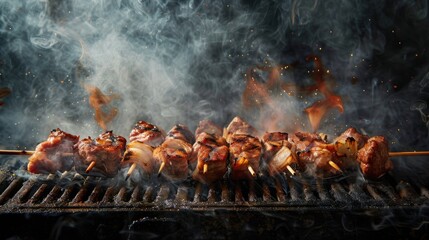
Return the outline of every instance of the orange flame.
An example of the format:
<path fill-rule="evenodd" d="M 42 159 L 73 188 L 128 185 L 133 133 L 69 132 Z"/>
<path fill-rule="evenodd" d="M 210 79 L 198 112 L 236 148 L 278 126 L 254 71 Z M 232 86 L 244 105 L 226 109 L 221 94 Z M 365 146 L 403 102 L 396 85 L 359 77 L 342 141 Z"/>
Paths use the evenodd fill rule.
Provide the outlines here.
<path fill-rule="evenodd" d="M 314 103 L 309 107 L 304 110 L 307 114 L 311 125 L 314 132 L 319 128 L 320 123 L 322 119 L 330 109 L 334 108 L 338 109 L 341 114 L 344 110 L 344 107 L 340 96 L 334 94 L 326 83 L 325 78 L 326 74 L 322 63 L 319 57 L 315 56 L 309 56 L 305 59 L 308 61 L 314 61 L 315 67 L 313 73 L 313 78 L 316 84 L 309 89 L 315 90 L 319 90 L 325 98 L 325 99 L 318 101 Z"/>
<path fill-rule="evenodd" d="M 96 87 L 91 85 L 85 84 L 84 86 L 86 90 L 89 94 L 89 103 L 91 107 L 95 110 L 95 119 L 97 123 L 103 130 L 103 131 L 107 131 L 107 124 L 111 122 L 116 116 L 118 112 L 117 108 L 107 106 L 114 100 L 120 98 L 120 96 L 116 94 L 112 94 L 108 95 L 102 93 L 100 89 Z M 109 108 L 107 112 L 103 111 L 103 107 Z"/>
<path fill-rule="evenodd" d="M 280 109 L 272 98 L 275 92 L 282 91 L 290 95 L 294 91 L 296 90 L 306 94 L 310 94 L 319 91 L 324 97 L 324 99 L 317 101 L 303 111 L 308 115 L 313 131 L 317 130 L 321 121 L 328 111 L 333 108 L 337 108 L 342 113 L 344 109 L 341 97 L 333 93 L 330 88 L 325 79 L 326 75 L 327 74 L 321 61 L 317 56 L 310 56 L 305 59 L 308 61 L 314 61 L 315 66 L 312 73 L 315 84 L 313 85 L 302 87 L 299 90 L 294 84 L 286 83 L 281 80 L 281 71 L 288 69 L 290 65 L 270 67 L 266 66 L 258 66 L 249 68 L 246 73 L 246 86 L 242 96 L 242 101 L 243 105 L 246 110 L 255 109 L 255 108 L 261 111 L 268 106 L 272 112 L 272 116 L 270 116 L 268 120 L 266 115 L 262 116 L 266 119 L 261 119 L 262 125 L 266 126 L 267 130 L 275 125 L 282 120 L 286 113 L 279 113 Z M 258 70 L 269 73 L 265 82 L 259 81 L 255 78 L 254 73 Z"/>

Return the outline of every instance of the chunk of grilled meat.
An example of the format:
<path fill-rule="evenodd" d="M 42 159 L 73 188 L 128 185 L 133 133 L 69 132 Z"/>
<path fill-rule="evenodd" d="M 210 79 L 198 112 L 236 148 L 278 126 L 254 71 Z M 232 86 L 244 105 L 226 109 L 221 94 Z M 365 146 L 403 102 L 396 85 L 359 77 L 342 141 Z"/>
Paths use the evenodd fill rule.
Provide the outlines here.
<path fill-rule="evenodd" d="M 209 146 L 214 149 L 219 146 L 227 145 L 226 140 L 222 136 L 223 132 L 222 129 L 209 120 L 201 120 L 195 132 L 196 140 L 193 146 L 193 154 L 189 162 L 189 166 L 192 171 L 196 167 L 198 159 L 198 153 L 201 146 Z"/>
<path fill-rule="evenodd" d="M 264 148 L 264 152 L 263 157 L 267 166 L 270 175 L 274 175 L 278 173 L 287 171 L 287 166 L 290 166 L 292 164 L 297 163 L 297 157 L 295 151 L 295 145 L 292 145 L 288 140 L 288 134 L 281 132 L 269 132 L 271 133 L 266 133 L 263 137 Z"/>
<path fill-rule="evenodd" d="M 161 129 L 154 125 L 144 121 L 139 121 L 134 127 L 131 132 L 129 138 L 130 138 L 130 142 L 137 141 L 144 143 L 152 147 L 156 147 L 162 144 L 162 143 L 165 139 L 165 132 Z"/>
<path fill-rule="evenodd" d="M 195 141 L 195 137 L 191 131 L 189 130 L 187 126 L 181 124 L 177 124 L 168 132 L 167 137 L 167 138 L 176 139 L 180 139 L 191 144 L 193 144 Z"/>
<path fill-rule="evenodd" d="M 188 132 L 189 132 L 188 128 L 181 125 L 180 126 L 176 125 L 171 129 L 167 135 L 166 139 L 159 147 L 154 150 L 153 155 L 157 163 L 157 167 L 163 166 L 161 173 L 166 179 L 173 181 L 178 181 L 185 180 L 188 175 L 188 163 L 192 155 L 192 144 L 183 139 L 189 139 Z"/>
<path fill-rule="evenodd" d="M 227 171 L 227 165 L 229 154 L 229 149 L 225 140 L 223 137 L 203 132 L 197 136 L 197 140 L 193 147 L 193 162 L 197 162 L 197 165 L 192 175 L 194 179 L 203 183 L 208 184 L 221 179 Z"/>
<path fill-rule="evenodd" d="M 258 138 L 249 135 L 239 134 L 234 134 L 230 136 L 230 152 L 231 176 L 231 180 L 241 180 L 252 179 L 255 174 L 259 172 L 260 161 L 262 154 L 262 145 Z M 251 167 L 251 169 L 248 168 Z"/>
<path fill-rule="evenodd" d="M 201 134 L 202 133 L 206 133 L 211 134 L 217 136 L 222 136 L 223 132 L 223 130 L 218 126 L 211 121 L 206 119 L 205 119 L 201 121 L 200 121 L 198 126 L 195 132 L 195 136 L 197 136 Z"/>
<path fill-rule="evenodd" d="M 116 175 L 118 171 L 122 157 L 124 153 L 126 145 L 126 139 L 120 136 L 114 135 L 112 131 L 108 131 L 104 133 L 99 135 L 95 140 L 90 137 L 83 139 L 76 144 L 75 143 L 75 147 L 77 154 L 76 160 L 75 164 L 77 171 L 84 172 L 90 164 L 95 163 L 93 170 L 90 171 L 91 175 L 99 175 L 108 177 L 112 177 Z"/>
<path fill-rule="evenodd" d="M 29 162 L 27 168 L 30 173 L 54 173 L 57 171 L 64 171 L 69 170 L 73 165 L 73 146 L 79 141 L 79 137 L 65 132 L 58 128 L 51 131 L 46 141 L 42 142 L 38 144 L 33 155 L 29 158 Z"/>
<path fill-rule="evenodd" d="M 364 146 L 358 151 L 357 158 L 360 163 L 360 168 L 363 174 L 367 178 L 372 179 L 376 179 L 382 176 L 393 168 L 392 162 L 389 158 L 388 142 L 384 137 L 380 136 L 376 136 L 370 138 Z"/>
<path fill-rule="evenodd" d="M 237 115 L 230 123 L 226 129 L 224 133 L 224 138 L 228 141 L 226 142 L 231 143 L 231 139 L 234 134 L 248 135 L 251 136 L 258 136 L 259 134 L 257 130 L 252 126 L 239 117 Z"/>
<path fill-rule="evenodd" d="M 297 133 L 291 135 L 290 138 L 290 142 L 294 143 L 296 146 L 298 152 L 303 152 L 308 151 L 311 147 L 323 145 L 323 146 L 328 144 L 325 139 L 324 139 L 319 135 L 314 133 L 302 132 L 295 132 Z"/>
<path fill-rule="evenodd" d="M 264 153 L 263 155 L 264 159 L 268 160 L 272 158 L 284 145 L 290 148 L 292 144 L 288 141 L 288 133 L 280 132 L 269 132 L 264 134 L 262 138 L 264 145 Z"/>
<path fill-rule="evenodd" d="M 351 159 L 356 160 L 357 150 L 363 147 L 368 140 L 369 137 L 365 135 L 360 134 L 355 128 L 349 128 L 345 131 L 339 136 L 334 140 L 335 147 L 338 156 L 342 156 L 344 155 Z"/>
<path fill-rule="evenodd" d="M 300 166 L 306 165 L 304 167 L 308 172 L 310 174 L 316 173 L 321 174 L 328 176 L 332 174 L 338 174 L 338 170 L 333 167 L 330 163 L 331 161 L 340 167 L 342 167 L 342 162 L 338 158 L 335 153 L 323 147 L 316 146 L 305 152 L 300 152 L 298 156 L 299 156 Z"/>
<path fill-rule="evenodd" d="M 127 145 L 125 153 L 123 158 L 121 162 L 122 165 L 128 165 L 137 164 L 142 170 L 145 177 L 151 176 L 154 173 L 156 164 L 155 160 L 153 157 L 153 152 L 154 148 L 159 146 L 165 139 L 165 135 L 164 131 L 160 129 L 156 126 L 152 124 L 148 123 L 144 121 L 139 121 L 131 132 L 130 135 L 131 142 Z"/>
<path fill-rule="evenodd" d="M 325 175 L 337 174 L 339 170 L 335 168 L 337 167 L 343 167 L 343 163 L 337 155 L 334 144 L 329 144 L 325 139 L 321 137 L 321 134 L 317 134 L 304 132 L 297 132 L 291 137 L 291 141 L 296 144 L 298 159 L 298 163 L 301 169 L 307 171 L 310 175 L 315 173 Z M 335 163 L 335 167 L 331 166 Z"/>

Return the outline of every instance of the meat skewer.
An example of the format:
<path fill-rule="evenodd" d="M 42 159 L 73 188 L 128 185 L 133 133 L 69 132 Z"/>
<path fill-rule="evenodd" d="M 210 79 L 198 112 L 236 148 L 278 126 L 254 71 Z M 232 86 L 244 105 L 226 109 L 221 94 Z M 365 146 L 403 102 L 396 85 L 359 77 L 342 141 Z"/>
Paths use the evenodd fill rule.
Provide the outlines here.
<path fill-rule="evenodd" d="M 144 121 L 138 121 L 135 125 L 130 134 L 130 142 L 127 147 L 121 162 L 122 165 L 131 164 L 126 175 L 125 180 L 128 180 L 132 173 L 136 168 L 138 166 L 149 176 L 153 174 L 155 163 L 153 156 L 153 150 L 161 144 L 165 139 L 165 132 L 161 129 L 154 125 Z"/>
<path fill-rule="evenodd" d="M 70 170 L 73 165 L 73 146 L 79 141 L 79 137 L 65 132 L 58 128 L 51 131 L 49 135 L 47 140 L 37 145 L 37 146 L 34 152 L 29 158 L 29 162 L 27 168 L 29 172 L 34 173 L 54 173 L 57 171 L 63 171 Z"/>
<path fill-rule="evenodd" d="M 0 150 L 0 155 L 29 155 L 29 156 L 33 155 L 36 151 L 26 150 Z M 72 152 L 68 153 L 61 153 L 62 156 L 72 156 L 75 154 Z"/>
<path fill-rule="evenodd" d="M 174 181 L 178 181 L 185 180 L 188 175 L 188 163 L 191 157 L 192 153 L 192 145 L 195 140 L 192 133 L 187 127 L 183 125 L 177 124 L 168 132 L 165 141 L 158 147 L 154 150 L 153 155 L 159 166 L 158 175 L 163 175 L 166 179 Z"/>
<path fill-rule="evenodd" d="M 227 165 L 229 154 L 229 149 L 225 140 L 222 136 L 222 130 L 209 120 L 202 120 L 196 130 L 196 136 L 197 140 L 193 146 L 193 155 L 191 159 L 190 165 L 194 165 L 197 164 L 193 172 L 192 178 L 205 184 L 210 184 L 222 178 L 227 171 Z"/>
<path fill-rule="evenodd" d="M 294 169 L 289 165 L 298 163 L 297 157 L 295 153 L 295 145 L 294 145 L 288 141 L 288 134 L 283 132 L 271 132 L 264 134 L 263 139 L 264 148 L 264 152 L 263 157 L 267 166 L 270 175 L 274 175 L 281 172 L 289 171 L 292 175 L 296 174 Z"/>
<path fill-rule="evenodd" d="M 316 164 L 320 161 L 320 168 L 330 168 L 340 172 L 352 166 L 359 165 L 362 173 L 370 178 L 378 178 L 393 167 L 388 157 L 429 155 L 429 151 L 413 152 L 388 152 L 387 142 L 378 137 L 372 139 L 367 136 L 360 134 L 354 128 L 349 128 L 332 142 L 328 143 L 319 135 L 307 133 L 297 133 L 289 137 L 289 142 L 281 142 L 291 148 L 289 144 L 294 143 L 296 150 L 289 149 L 292 154 L 287 151 L 282 153 L 292 158 L 295 152 L 299 153 L 298 164 L 302 165 L 307 163 Z M 80 137 L 65 133 L 58 129 L 54 129 L 46 142 L 40 144 L 41 149 L 36 148 L 36 151 L 14 150 L 0 150 L 0 154 L 15 155 L 31 155 L 29 165 L 29 172 L 33 173 L 62 171 L 69 168 L 73 165 L 73 158 L 79 156 L 79 148 L 71 148 Z M 239 155 L 244 152 L 249 153 L 254 149 L 243 150 L 244 146 L 252 146 L 258 150 L 258 144 L 252 140 L 253 135 L 258 135 L 256 129 L 239 118 L 235 118 L 224 132 L 233 149 L 229 152 Z M 128 145 L 127 151 L 136 153 L 134 149 L 139 149 L 143 152 L 139 156 L 151 155 L 153 148 L 162 143 L 165 139 L 154 137 L 153 133 L 161 132 L 155 130 L 152 124 L 152 127 L 142 126 L 133 130 L 130 136 L 130 140 L 135 143 Z M 213 141 L 216 137 L 206 135 L 220 135 L 222 131 L 219 127 L 205 123 L 206 127 L 202 127 L 195 132 L 200 134 L 204 133 L 206 141 Z M 190 132 L 186 133 L 179 133 L 182 131 L 171 131 L 169 138 L 193 142 L 193 136 Z M 124 161 L 129 154 L 125 154 L 123 159 L 124 163 L 132 163 L 127 175 L 129 176 L 138 165 L 137 161 Z M 202 163 L 199 167 L 202 175 L 211 172 L 211 165 Z M 247 170 L 251 175 L 255 175 L 259 169 L 255 164 L 247 164 Z M 245 167 L 248 157 L 242 155 L 238 158 L 231 156 L 235 163 L 243 163 Z M 97 161 L 86 162 L 85 172 L 89 172 L 97 166 Z M 64 166 L 55 165 L 51 158 L 59 159 L 59 162 L 66 161 Z M 287 170 L 294 174 L 294 170 L 287 164 L 286 166 L 279 167 L 282 171 Z M 197 163 L 197 158 L 191 158 L 188 163 L 193 169 L 192 165 Z M 166 161 L 161 161 L 159 173 L 163 171 Z M 68 142 L 69 149 L 64 148 L 62 141 Z M 146 145 L 150 145 L 151 148 L 142 146 L 142 141 Z M 88 138 L 88 143 L 95 140 Z M 274 143 L 275 147 L 281 145 Z M 79 161 L 75 160 L 79 166 Z M 147 166 L 143 164 L 143 168 Z"/>
<path fill-rule="evenodd" d="M 120 162 L 124 153 L 126 144 L 126 139 L 120 136 L 114 135 L 112 131 L 106 131 L 105 133 L 101 134 L 95 139 L 93 139 L 90 137 L 83 139 L 76 143 L 74 147 L 76 150 L 75 166 L 78 171 L 86 166 L 85 173 L 93 172 L 91 171 L 95 170 L 96 175 L 98 173 L 107 176 L 111 177 L 117 174 L 118 169 L 119 171 Z"/>
<path fill-rule="evenodd" d="M 260 141 L 257 137 L 258 133 L 255 128 L 250 125 L 239 117 L 235 117 L 228 126 L 225 131 L 226 139 L 230 146 L 229 150 L 230 152 L 231 176 L 231 180 L 238 180 L 251 179 L 256 176 L 259 171 L 260 161 L 262 154 L 262 145 Z"/>
<path fill-rule="evenodd" d="M 301 169 L 313 170 L 317 172 L 328 173 L 335 174 L 342 171 L 339 165 L 342 165 L 340 160 L 337 155 L 334 144 L 330 144 L 326 142 L 326 138 L 325 136 L 312 133 L 298 132 L 290 136 L 290 140 L 296 147 L 296 151 L 298 156 L 299 164 Z"/>

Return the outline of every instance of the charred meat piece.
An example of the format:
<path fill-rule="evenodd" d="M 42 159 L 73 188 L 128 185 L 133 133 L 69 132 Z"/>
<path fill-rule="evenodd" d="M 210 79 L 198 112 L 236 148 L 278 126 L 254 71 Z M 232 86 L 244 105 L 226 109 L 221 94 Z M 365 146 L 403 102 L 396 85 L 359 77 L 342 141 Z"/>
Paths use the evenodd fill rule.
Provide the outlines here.
<path fill-rule="evenodd" d="M 75 165 L 78 171 L 86 170 L 92 174 L 90 175 L 99 175 L 108 177 L 112 177 L 116 175 L 119 168 L 120 162 L 124 153 L 126 145 L 126 139 L 120 136 L 114 135 L 112 131 L 108 131 L 100 135 L 95 140 L 90 137 L 81 140 L 75 145 L 75 149 L 77 149 L 77 156 Z M 89 166 L 92 166 L 92 170 L 88 169 Z"/>
<path fill-rule="evenodd" d="M 163 176 L 168 180 L 174 181 L 178 181 L 185 180 L 188 175 L 188 163 L 192 155 L 192 144 L 182 139 L 187 139 L 185 132 L 190 131 L 186 129 L 188 128 L 180 127 L 178 129 L 177 125 L 168 132 L 166 140 L 158 147 L 154 150 L 153 155 L 156 161 L 158 167 L 161 171 L 162 176 Z"/>
<path fill-rule="evenodd" d="M 316 174 L 328 175 L 337 174 L 342 171 L 343 163 L 340 158 L 337 157 L 337 154 L 335 149 L 335 145 L 327 143 L 325 135 L 321 134 L 317 134 L 304 132 L 296 132 L 290 139 L 296 146 L 298 158 L 298 163 L 301 169 L 307 171 L 309 175 Z"/>
<path fill-rule="evenodd" d="M 263 137 L 264 148 L 264 152 L 263 157 L 268 168 L 270 175 L 274 175 L 278 173 L 287 171 L 287 167 L 292 164 L 297 163 L 297 158 L 295 152 L 295 146 L 288 142 L 288 134 L 281 132 L 269 132 L 271 133 L 266 133 Z"/>
<path fill-rule="evenodd" d="M 295 134 L 291 135 L 289 140 L 296 145 L 297 150 L 298 152 L 302 152 L 307 151 L 312 147 L 320 145 L 325 145 L 327 144 L 326 139 L 324 139 L 319 135 L 314 133 L 302 132 L 296 132 Z"/>
<path fill-rule="evenodd" d="M 380 136 L 376 136 L 369 139 L 365 145 L 358 151 L 357 158 L 360 163 L 360 168 L 363 174 L 367 178 L 372 179 L 376 179 L 382 176 L 393 168 L 393 165 L 389 157 L 388 143 L 384 137 Z"/>
<path fill-rule="evenodd" d="M 193 146 L 193 155 L 190 160 L 189 165 L 191 169 L 195 169 L 198 159 L 198 153 L 201 146 L 209 146 L 213 148 L 213 149 L 219 146 L 227 145 L 226 140 L 222 136 L 222 129 L 214 124 L 214 123 L 208 120 L 201 120 L 196 130 L 196 140 Z"/>
<path fill-rule="evenodd" d="M 200 121 L 198 126 L 195 132 L 195 136 L 197 136 L 201 134 L 202 133 L 206 133 L 218 136 L 222 136 L 223 132 L 223 130 L 211 121 L 206 119 L 201 121 Z"/>
<path fill-rule="evenodd" d="M 299 160 L 301 167 L 305 168 L 309 174 L 314 174 L 314 173 L 326 175 L 326 176 L 331 175 L 338 174 L 339 170 L 331 164 L 334 164 L 339 167 L 341 167 L 342 163 L 337 157 L 335 153 L 325 148 L 316 146 L 317 147 L 312 147 L 309 151 L 301 152 L 299 154 Z"/>
<path fill-rule="evenodd" d="M 231 137 L 235 134 L 247 135 L 252 136 L 257 136 L 259 135 L 257 130 L 252 126 L 239 117 L 237 115 L 230 123 L 226 129 L 224 136 L 228 143 L 231 143 Z"/>
<path fill-rule="evenodd" d="M 362 148 L 368 140 L 369 137 L 365 135 L 360 134 L 355 128 L 349 128 L 334 140 L 335 147 L 338 156 L 342 156 L 344 155 L 351 159 L 356 160 L 357 150 Z"/>
<path fill-rule="evenodd" d="M 180 139 L 191 144 L 193 144 L 195 141 L 195 137 L 191 131 L 189 130 L 187 126 L 181 124 L 177 124 L 168 132 L 167 137 L 167 138 L 174 139 Z"/>
<path fill-rule="evenodd" d="M 130 142 L 137 141 L 144 143 L 152 147 L 156 147 L 160 145 L 165 139 L 165 132 L 161 129 L 154 125 L 144 121 L 139 121 L 134 127 L 131 132 L 129 138 L 130 136 Z"/>
<path fill-rule="evenodd" d="M 61 130 L 59 128 L 52 130 L 46 141 L 43 142 L 37 145 L 35 152 L 29 159 L 29 162 L 27 168 L 30 173 L 54 173 L 57 171 L 64 171 L 69 170 L 73 165 L 73 156 L 74 151 L 73 147 L 79 140 L 79 136 L 72 135 Z"/>
<path fill-rule="evenodd" d="M 203 183 L 208 184 L 221 179 L 227 171 L 227 163 L 229 155 L 229 150 L 226 142 L 223 137 L 203 132 L 197 136 L 197 140 L 193 147 L 193 162 L 197 162 L 197 165 L 193 173 L 193 177 L 194 179 Z"/>
<path fill-rule="evenodd" d="M 292 145 L 288 142 L 288 135 L 287 133 L 279 132 L 268 132 L 270 133 L 265 133 L 263 137 L 262 137 L 264 145 L 264 159 L 270 159 L 285 145 L 289 147 Z"/>
<path fill-rule="evenodd" d="M 262 145 L 258 138 L 249 135 L 239 134 L 233 134 L 230 138 L 230 152 L 231 176 L 231 180 L 241 180 L 252 179 L 259 171 L 260 160 L 262 153 Z"/>
<path fill-rule="evenodd" d="M 131 132 L 130 135 L 131 142 L 127 145 L 125 153 L 121 163 L 123 165 L 128 165 L 137 164 L 143 171 L 146 176 L 149 176 L 153 174 L 155 169 L 156 163 L 153 157 L 153 152 L 154 148 L 159 146 L 165 139 L 165 133 L 156 126 L 152 124 L 148 123 L 144 121 L 139 121 Z"/>

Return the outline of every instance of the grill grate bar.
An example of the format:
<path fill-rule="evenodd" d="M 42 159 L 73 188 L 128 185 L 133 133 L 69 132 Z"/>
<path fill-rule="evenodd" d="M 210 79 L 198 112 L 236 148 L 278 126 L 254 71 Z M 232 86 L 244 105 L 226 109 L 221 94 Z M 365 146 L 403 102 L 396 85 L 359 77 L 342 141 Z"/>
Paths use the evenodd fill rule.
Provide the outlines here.
<path fill-rule="evenodd" d="M 207 201 L 208 203 L 212 203 L 216 202 L 216 185 L 212 184 L 209 187 L 208 195 L 207 197 Z"/>
<path fill-rule="evenodd" d="M 30 180 L 25 182 L 13 197 L 11 201 L 14 204 L 22 203 L 27 201 L 29 197 L 30 193 L 30 192 L 35 184 L 36 184 L 36 181 L 34 180 Z"/>
<path fill-rule="evenodd" d="M 193 198 L 193 202 L 195 203 L 199 203 L 201 200 L 202 188 L 202 184 L 198 183 L 197 183 L 195 187 L 195 192 Z"/>
<path fill-rule="evenodd" d="M 355 183 L 350 183 L 349 186 L 349 191 L 348 193 L 352 199 L 357 201 L 360 202 L 368 201 L 369 199 L 369 197 L 363 189 L 363 186 Z"/>
<path fill-rule="evenodd" d="M 329 201 L 330 199 L 330 198 L 326 190 L 323 182 L 322 181 L 322 180 L 317 179 L 316 182 L 317 194 L 318 192 L 319 198 L 323 201 Z"/>
<path fill-rule="evenodd" d="M 306 201 L 314 201 L 316 200 L 316 196 L 314 195 L 314 191 L 312 185 L 309 184 L 307 180 L 306 182 L 304 179 L 303 187 L 303 191 L 305 198 Z"/>
<path fill-rule="evenodd" d="M 140 201 L 141 199 L 141 190 L 140 186 L 136 186 L 133 190 L 132 195 L 131 193 L 130 203 L 136 203 Z"/>
<path fill-rule="evenodd" d="M 187 198 L 188 192 L 188 188 L 186 186 L 182 185 L 178 188 L 175 199 L 175 201 L 181 203 L 183 203 L 189 200 Z"/>
<path fill-rule="evenodd" d="M 279 176 L 276 176 L 275 181 L 275 187 L 277 199 L 278 202 L 285 202 L 286 200 L 286 195 L 283 189 L 283 186 L 281 180 Z"/>
<path fill-rule="evenodd" d="M 91 177 L 87 177 L 85 180 L 84 184 L 80 189 L 71 202 L 72 203 L 80 203 L 84 202 L 85 198 L 86 197 L 88 192 L 92 192 L 90 190 L 91 186 L 90 185 Z"/>
<path fill-rule="evenodd" d="M 64 189 L 59 186 L 60 185 L 55 185 L 52 189 L 48 194 L 46 198 L 42 201 L 42 204 L 47 204 L 54 203 L 58 198 L 64 190 Z"/>
<path fill-rule="evenodd" d="M 386 178 L 375 181 L 365 181 L 361 179 L 344 178 L 340 179 L 327 179 L 291 176 L 284 174 L 280 174 L 274 177 L 260 176 L 250 181 L 231 182 L 227 180 L 220 181 L 210 185 L 189 181 L 178 183 L 164 182 L 164 180 L 155 181 L 154 184 L 134 185 L 130 183 L 119 185 L 116 180 L 91 177 L 83 177 L 77 174 L 71 174 L 58 176 L 50 175 L 45 178 L 39 175 L 26 180 L 0 172 L 0 188 L 4 189 L 0 196 L 0 205 L 23 207 L 32 207 L 32 205 L 42 208 L 46 206 L 53 207 L 103 207 L 102 203 L 107 206 L 124 207 L 140 206 L 147 203 L 149 207 L 160 206 L 169 207 L 187 205 L 194 207 L 246 205 L 257 206 L 326 206 L 333 204 L 333 206 L 385 206 L 405 204 L 407 206 L 413 206 L 415 202 L 422 202 L 429 199 L 429 190 L 424 187 L 418 188 L 406 182 L 399 182 Z"/>
<path fill-rule="evenodd" d="M 148 186 L 143 197 L 143 202 L 148 203 L 152 202 L 153 198 L 154 187 L 152 186 Z"/>
<path fill-rule="evenodd" d="M 378 201 L 383 201 L 383 199 L 382 195 L 380 195 L 376 189 L 377 188 L 372 185 L 372 184 L 368 184 L 367 183 L 366 188 L 368 191 L 368 192 L 372 198 Z"/>
<path fill-rule="evenodd" d="M 263 201 L 268 202 L 272 202 L 271 194 L 269 186 L 265 181 L 262 185 L 262 197 Z"/>
<path fill-rule="evenodd" d="M 350 201 L 350 199 L 347 193 L 339 183 L 335 183 L 331 185 L 331 189 L 332 195 L 337 201 L 341 201 L 346 202 Z"/>
<path fill-rule="evenodd" d="M 398 196 L 394 193 L 394 190 L 390 187 L 388 187 L 384 185 L 377 185 L 376 187 L 379 191 L 384 193 L 388 198 L 389 200 L 396 201 L 398 200 Z"/>
<path fill-rule="evenodd" d="M 23 180 L 20 178 L 16 179 L 14 179 L 11 183 L 0 196 L 0 205 L 5 204 L 9 199 L 13 197 L 15 193 L 22 184 Z"/>
<path fill-rule="evenodd" d="M 240 203 L 244 202 L 245 200 L 243 195 L 241 186 L 239 184 L 241 183 L 238 183 L 234 185 L 235 193 L 235 202 Z"/>
<path fill-rule="evenodd" d="M 416 199 L 418 196 L 416 192 L 408 182 L 400 181 L 396 187 L 397 190 L 401 199 L 409 200 Z"/>
<path fill-rule="evenodd" d="M 155 200 L 156 203 L 161 203 L 167 200 L 170 192 L 170 189 L 168 185 L 167 184 L 163 184 L 159 190 L 158 194 Z"/>
<path fill-rule="evenodd" d="M 87 203 L 94 203 L 98 202 L 99 198 L 99 197 L 101 194 L 103 190 L 103 188 L 101 187 L 99 183 L 98 183 L 93 190 L 88 198 Z"/>
<path fill-rule="evenodd" d="M 293 179 L 288 176 L 286 176 L 288 188 L 289 190 L 291 201 L 295 201 L 293 202 L 299 201 L 301 200 L 299 194 L 297 187 L 298 187 L 296 183 Z"/>
<path fill-rule="evenodd" d="M 221 202 L 228 202 L 230 198 L 229 197 L 229 190 L 228 185 L 224 182 L 222 182 L 221 187 Z"/>
<path fill-rule="evenodd" d="M 121 187 L 118 193 L 114 198 L 114 202 L 116 203 L 120 203 L 125 201 L 126 194 L 127 190 L 126 187 Z"/>
<path fill-rule="evenodd" d="M 41 185 L 34 194 L 29 201 L 31 204 L 35 204 L 41 202 L 48 192 L 47 189 L 49 189 L 49 185 L 45 183 Z"/>
<path fill-rule="evenodd" d="M 112 186 L 107 188 L 105 193 L 101 201 L 101 202 L 106 203 L 112 202 L 115 194 L 116 192 L 116 188 Z"/>

